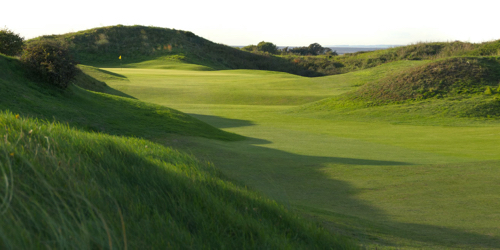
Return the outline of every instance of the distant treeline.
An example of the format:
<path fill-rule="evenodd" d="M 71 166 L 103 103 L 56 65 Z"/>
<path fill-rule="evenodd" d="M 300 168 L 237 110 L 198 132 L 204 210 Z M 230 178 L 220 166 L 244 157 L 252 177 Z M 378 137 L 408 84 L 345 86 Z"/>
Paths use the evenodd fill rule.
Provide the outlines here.
<path fill-rule="evenodd" d="M 262 41 L 257 45 L 250 45 L 240 48 L 245 51 L 254 52 L 266 52 L 271 54 L 290 55 L 300 55 L 304 56 L 309 55 L 326 55 L 331 56 L 338 55 L 336 51 L 332 51 L 332 49 L 324 47 L 317 43 L 310 44 L 309 46 L 297 47 L 289 48 L 291 47 L 286 47 L 279 49 L 274 43 Z"/>

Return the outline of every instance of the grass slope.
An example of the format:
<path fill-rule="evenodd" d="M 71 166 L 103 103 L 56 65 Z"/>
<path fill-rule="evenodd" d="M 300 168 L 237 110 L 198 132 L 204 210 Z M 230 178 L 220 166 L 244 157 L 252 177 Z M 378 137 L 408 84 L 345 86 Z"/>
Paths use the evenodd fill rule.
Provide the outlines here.
<path fill-rule="evenodd" d="M 0 56 L 0 85 L 3 91 L 0 92 L 0 109 L 11 111 L 26 117 L 33 117 L 67 123 L 72 126 L 89 131 L 102 132 L 114 135 L 124 135 L 150 138 L 170 133 L 174 133 L 195 136 L 201 136 L 226 140 L 235 140 L 242 139 L 242 137 L 219 130 L 188 115 L 172 109 L 157 105 L 145 103 L 134 99 L 99 93 L 90 93 L 73 85 L 66 91 L 61 91 L 46 85 L 28 80 L 22 67 L 16 59 Z M 91 86 L 96 90 L 127 96 L 112 89 L 100 81 L 89 75 L 81 73 L 77 79 L 77 84 L 86 87 Z M 115 77 L 117 76 L 97 71 L 108 77 Z"/>
<path fill-rule="evenodd" d="M 140 26 L 126 26 L 118 25 L 87 30 L 56 36 L 45 36 L 34 39 L 57 39 L 65 42 L 81 64 L 103 67 L 145 67 L 168 68 L 180 61 L 196 65 L 191 67 L 205 70 L 224 69 L 261 69 L 287 72 L 295 74 L 312 76 L 321 74 L 282 58 L 269 55 L 254 54 L 224 45 L 217 44 L 195 35 L 191 32 L 164 28 Z"/>
<path fill-rule="evenodd" d="M 347 54 L 340 56 L 310 56 L 282 55 L 281 57 L 286 59 L 302 67 L 324 75 L 331 75 L 340 74 L 376 67 L 387 63 L 410 60 L 414 61 L 425 60 L 433 60 L 446 58 L 455 56 L 496 56 L 500 55 L 500 40 L 474 44 L 458 41 L 452 42 L 441 42 L 419 43 L 393 48 L 368 52 L 359 52 Z"/>
<path fill-rule="evenodd" d="M 229 141 L 240 140 L 240 136 L 222 131 L 178 111 L 127 98 L 87 91 L 76 87 L 61 91 L 31 81 L 23 76 L 23 70 L 16 59 L 0 56 L 0 82 L 2 91 L 0 100 L 0 168 L 2 172 L 0 235 L 0 247 L 8 249 L 72 248 L 87 249 L 91 248 L 108 249 L 166 248 L 183 249 L 218 248 L 269 249 L 285 248 L 310 249 L 354 249 L 358 247 L 341 237 L 336 237 L 314 224 L 306 222 L 274 202 L 228 180 L 211 163 L 198 161 L 192 156 L 137 137 L 152 138 L 172 136 L 173 133 L 194 138 L 199 136 Z M 92 80 L 86 84 L 105 89 L 110 88 L 88 75 L 79 77 L 79 81 Z M 111 78 L 121 77 L 97 70 L 103 76 Z"/>
<path fill-rule="evenodd" d="M 340 240 L 311 224 L 305 223 L 275 203 L 227 180 L 210 163 L 201 163 L 192 157 L 174 150 L 144 140 L 78 131 L 61 124 L 18 118 L 10 113 L 1 112 L 0 117 L 0 126 L 7 128 L 1 132 L 4 139 L 0 145 L 0 164 L 4 178 L 0 239 L 1 248 L 20 249 L 49 248 L 177 248 L 241 248 L 245 249 L 266 248 L 356 248 L 344 241 Z"/>
<path fill-rule="evenodd" d="M 496 56 L 500 55 L 500 40 L 480 43 L 473 43 L 456 41 L 452 42 L 423 42 L 382 50 L 367 52 L 358 52 L 344 55 L 344 56 L 335 57 L 331 64 L 336 67 L 330 69 L 331 72 L 325 72 L 323 73 L 332 74 L 344 73 L 357 70 L 370 68 L 392 62 L 406 60 L 433 60 L 459 56 Z"/>
<path fill-rule="evenodd" d="M 484 58 L 463 57 L 459 58 L 452 58 L 435 61 L 425 65 L 401 72 L 399 74 L 380 79 L 375 83 L 370 83 L 365 85 L 357 91 L 356 96 L 368 99 L 375 102 L 399 101 L 424 99 L 434 97 L 455 96 L 463 94 L 474 94 L 483 93 L 487 88 L 496 90 L 499 86 L 500 76 L 500 62 L 495 58 Z"/>
<path fill-rule="evenodd" d="M 458 122 L 469 123 L 473 120 L 457 120 L 452 117 L 466 117 L 482 119 L 500 118 L 500 69 L 498 59 L 494 57 L 455 57 L 429 61 L 422 61 L 420 66 L 397 69 L 383 77 L 377 77 L 367 78 L 364 85 L 348 93 L 308 104 L 291 112 L 295 113 L 314 114 L 319 116 L 332 118 L 346 115 L 356 119 L 381 119 L 399 123 L 416 122 L 422 124 L 422 122 L 432 124 L 432 120 L 438 120 L 438 124 L 448 120 L 448 124 L 454 124 Z M 394 64 L 390 63 L 388 67 Z"/>
<path fill-rule="evenodd" d="M 271 55 L 260 52 L 252 53 L 211 42 L 188 31 L 154 27 L 117 25 L 107 27 L 97 28 L 61 35 L 44 36 L 35 39 L 55 39 L 62 40 L 67 43 L 81 63 L 101 67 L 115 67 L 164 68 L 181 67 L 199 70 L 230 69 L 255 69 L 286 72 L 304 76 L 319 76 L 339 74 L 370 68 L 387 63 L 405 60 L 431 60 L 453 56 L 495 56 L 500 55 L 500 40 L 476 44 L 458 41 L 448 42 L 419 43 L 390 49 L 359 53 L 348 54 L 341 56 L 323 56 Z M 190 63 L 189 65 L 176 63 L 178 62 Z M 121 54 L 122 60 L 117 59 Z"/>

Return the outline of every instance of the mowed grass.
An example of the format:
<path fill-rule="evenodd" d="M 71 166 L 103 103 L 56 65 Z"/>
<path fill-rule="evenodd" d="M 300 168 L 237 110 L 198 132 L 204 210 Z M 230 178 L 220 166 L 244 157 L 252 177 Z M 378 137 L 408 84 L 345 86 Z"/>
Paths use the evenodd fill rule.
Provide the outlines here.
<path fill-rule="evenodd" d="M 112 71 L 127 76 L 127 81 L 113 82 L 112 87 L 126 93 L 136 93 L 134 97 L 140 99 L 147 96 L 149 101 L 159 104 L 181 103 L 186 104 L 227 104 L 231 103 L 238 104 L 285 104 L 285 105 L 302 103 L 326 97 L 328 93 L 323 93 L 309 89 L 312 83 L 299 82 L 295 86 L 293 83 L 300 79 L 298 76 L 279 73 L 244 70 L 218 71 L 209 72 L 203 71 L 142 69 L 131 69 L 126 68 Z M 165 78 L 172 79 L 171 84 L 165 85 Z M 147 88 L 143 87 L 145 77 L 147 80 Z M 247 79 L 243 84 L 240 79 Z M 205 84 L 200 85 L 201 81 Z"/>
<path fill-rule="evenodd" d="M 436 248 L 500 248 L 500 230 L 498 226 L 500 200 L 500 153 L 500 125 L 494 120 L 473 120 L 442 116 L 428 117 L 422 112 L 419 120 L 401 111 L 392 113 L 391 106 L 374 114 L 360 112 L 352 114 L 348 111 L 338 114 L 333 111 L 313 112 L 297 112 L 297 106 L 350 91 L 366 82 L 426 62 L 416 61 L 402 61 L 367 70 L 340 75 L 317 78 L 305 78 L 282 73 L 244 70 L 226 71 L 192 71 L 149 69 L 104 69 L 126 77 L 127 81 L 108 81 L 109 86 L 141 100 L 179 109 L 224 130 L 247 136 L 245 141 L 225 142 L 179 136 L 156 138 L 159 143 L 183 148 L 203 159 L 213 161 L 225 174 L 265 193 L 287 205 L 325 223 L 331 230 L 353 236 L 371 248 L 402 248 L 407 249 Z"/>

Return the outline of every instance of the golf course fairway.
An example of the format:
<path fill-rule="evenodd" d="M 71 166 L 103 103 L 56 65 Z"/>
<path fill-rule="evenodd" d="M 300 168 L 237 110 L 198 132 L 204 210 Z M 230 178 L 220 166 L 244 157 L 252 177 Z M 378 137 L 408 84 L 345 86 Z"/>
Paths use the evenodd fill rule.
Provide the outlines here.
<path fill-rule="evenodd" d="M 395 63 L 341 75 L 311 78 L 276 72 L 252 70 L 199 71 L 180 66 L 172 69 L 154 68 L 154 63 L 144 64 L 149 68 L 104 68 L 100 70 L 116 77 L 97 77 L 112 88 L 139 100 L 177 109 L 221 129 L 248 137 L 244 140 L 227 142 L 203 138 L 174 135 L 155 139 L 159 143 L 180 148 L 202 159 L 212 162 L 228 176 L 301 213 L 306 217 L 323 223 L 328 229 L 354 238 L 369 248 L 406 249 L 421 249 L 500 248 L 500 124 L 494 120 L 475 121 L 452 117 L 423 118 L 417 121 L 407 121 L 392 114 L 393 119 L 385 119 L 384 111 L 391 114 L 391 107 L 380 107 L 377 114 L 363 115 L 359 113 L 335 115 L 335 110 L 313 112 L 301 111 L 300 106 L 350 91 L 371 79 L 381 77 L 388 72 L 422 63 L 414 61 Z M 85 70 L 91 75 L 96 72 Z"/>

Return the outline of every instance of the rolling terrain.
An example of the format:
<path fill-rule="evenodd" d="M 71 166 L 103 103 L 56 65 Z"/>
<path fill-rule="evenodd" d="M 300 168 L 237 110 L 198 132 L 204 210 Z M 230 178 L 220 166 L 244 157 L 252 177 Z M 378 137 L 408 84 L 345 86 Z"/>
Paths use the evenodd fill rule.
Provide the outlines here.
<path fill-rule="evenodd" d="M 115 94 L 111 95 L 85 90 L 74 85 L 64 91 L 28 78 L 25 69 L 17 59 L 0 55 L 0 135 L 0 168 L 2 172 L 0 231 L 0 246 L 5 249 L 44 249 L 48 248 L 67 249 L 138 249 L 147 248 L 160 249 L 241 248 L 245 249 L 268 248 L 326 249 L 330 248 L 357 249 L 358 245 L 343 237 L 334 235 L 315 224 L 301 219 L 293 212 L 272 200 L 249 189 L 238 181 L 228 178 L 210 162 L 152 141 L 175 136 L 202 137 L 216 141 L 242 141 L 242 136 L 221 130 L 177 110 L 140 101 L 125 93 L 110 88 L 102 81 L 123 80 L 124 76 L 82 65 L 83 70 L 92 70 L 101 75 L 100 80 L 81 72 L 75 84 Z"/>
<path fill-rule="evenodd" d="M 498 225 L 500 199 L 500 119 L 500 77 L 498 59 L 499 41 L 480 44 L 461 43 L 422 43 L 401 47 L 326 59 L 322 57 L 306 59 L 329 68 L 335 76 L 305 77 L 292 70 L 283 70 L 289 63 L 277 60 L 274 64 L 235 64 L 222 47 L 209 53 L 204 40 L 191 33 L 136 26 L 127 28 L 118 26 L 79 32 L 51 38 L 68 40 L 82 63 L 79 67 L 82 72 L 68 91 L 51 90 L 27 79 L 16 59 L 0 56 L 2 103 L 4 135 L 2 166 L 11 171 L 13 153 L 17 162 L 33 162 L 32 166 L 44 166 L 45 162 L 55 170 L 42 173 L 42 180 L 51 179 L 57 172 L 57 182 L 44 184 L 48 193 L 61 194 L 54 186 L 64 186 L 65 171 L 55 171 L 62 166 L 65 170 L 81 152 L 96 158 L 93 162 L 77 161 L 83 172 L 67 171 L 77 183 L 98 179 L 97 188 L 74 185 L 71 190 L 82 190 L 86 201 L 99 197 L 106 201 L 111 197 L 120 205 L 109 207 L 104 201 L 76 203 L 77 211 L 105 211 L 114 223 L 111 230 L 101 224 L 67 231 L 82 236 L 80 241 L 108 247 L 109 242 L 122 247 L 129 238 L 131 247 L 151 242 L 150 246 L 199 247 L 215 248 L 241 246 L 245 248 L 355 248 L 359 246 L 372 249 L 500 249 L 500 229 Z M 91 218 L 83 221 L 103 221 L 99 212 L 69 212 L 61 208 L 67 218 Z M 138 224 L 130 230 L 136 238 L 133 242 L 124 231 L 122 221 L 127 225 Z M 178 231 L 161 243 L 161 230 Z M 88 240 L 90 236 L 105 234 L 80 232 L 113 232 L 106 237 Z M 131 30 L 138 33 L 121 42 L 117 40 Z M 54 230 L 53 237 L 64 241 L 68 236 Z M 26 229 L 27 235 L 43 228 L 43 224 Z M 117 189 L 136 194 L 131 201 Z M 41 135 L 30 141 L 32 126 Z M 130 60 L 119 61 L 116 54 L 125 53 Z M 38 149 L 42 149 L 47 158 L 36 159 Z M 154 203 L 154 196 L 168 193 L 160 202 Z M 145 201 L 154 206 L 147 208 L 138 205 Z M 122 218 L 116 207 L 128 212 Z M 17 222 L 20 215 L 14 214 L 8 217 Z M 109 169 L 110 178 L 98 171 Z M 49 225 L 73 225 L 64 221 Z M 158 51 L 159 40 L 167 44 Z M 296 218 L 297 213 L 313 224 Z M 52 204 L 50 200 L 42 200 L 38 204 Z M 244 61 L 253 56 L 246 55 L 238 59 Z M 315 223 L 320 223 L 326 230 L 318 229 Z M 174 206 L 164 214 L 158 211 Z M 95 166 L 106 166 L 94 173 Z M 354 245 L 342 236 L 354 239 Z M 166 228 L 159 221 L 169 221 Z M 143 165 L 155 171 L 142 170 Z M 62 207 L 74 206 L 63 202 Z M 87 209 L 95 205 L 99 210 Z M 50 151 L 49 144 L 57 148 Z"/>
<path fill-rule="evenodd" d="M 428 65 L 431 61 L 401 61 L 358 72 L 318 78 L 306 78 L 283 73 L 241 70 L 219 71 L 202 71 L 104 68 L 104 70 L 126 76 L 128 81 L 108 81 L 109 86 L 136 98 L 181 110 L 224 130 L 246 136 L 247 140 L 227 143 L 179 136 L 157 140 L 163 144 L 182 148 L 203 159 L 207 159 L 215 163 L 224 173 L 317 220 L 333 231 L 352 236 L 371 248 L 397 247 L 406 249 L 419 248 L 497 248 L 499 231 L 495 218 L 499 191 L 495 184 L 498 180 L 499 121 L 494 118 L 472 118 L 448 112 L 460 101 L 436 97 L 421 100 L 380 105 L 350 105 L 348 101 L 340 100 L 346 107 L 336 108 L 341 104 L 325 105 L 331 102 L 327 95 L 346 98 L 362 88 L 364 82 L 370 82 Z M 465 100 L 473 104 L 496 96 L 473 93 Z M 360 103 L 355 98 L 351 103 Z"/>
<path fill-rule="evenodd" d="M 172 65 L 180 66 L 177 62 L 193 64 L 189 66 L 205 70 L 236 69 L 263 69 L 288 72 L 299 75 L 316 76 L 324 74 L 308 69 L 307 65 L 296 64 L 285 58 L 277 57 L 266 54 L 255 54 L 221 44 L 214 43 L 187 31 L 155 27 L 118 25 L 87 30 L 61 35 L 43 36 L 32 40 L 45 39 L 59 40 L 67 44 L 77 60 L 83 64 L 97 66 L 113 66 L 117 67 L 123 64 L 127 67 L 157 67 L 168 68 Z M 122 60 L 116 60 L 119 56 Z M 147 63 L 144 61 L 156 61 Z"/>

